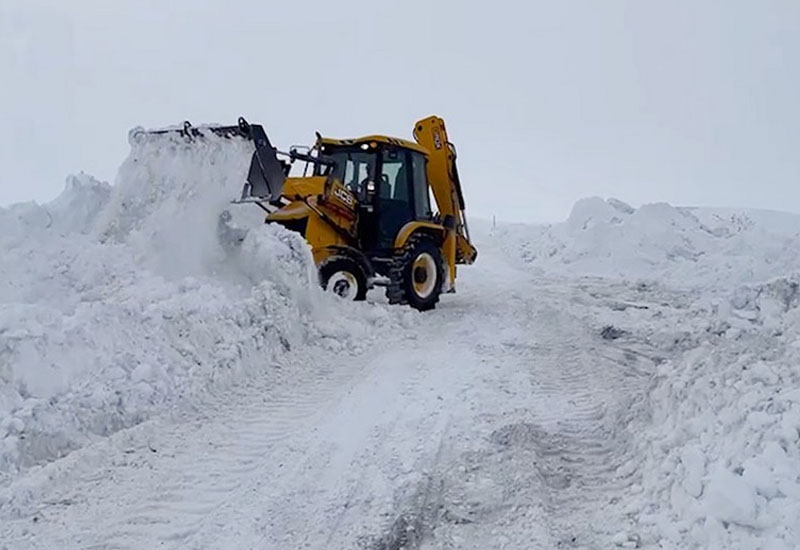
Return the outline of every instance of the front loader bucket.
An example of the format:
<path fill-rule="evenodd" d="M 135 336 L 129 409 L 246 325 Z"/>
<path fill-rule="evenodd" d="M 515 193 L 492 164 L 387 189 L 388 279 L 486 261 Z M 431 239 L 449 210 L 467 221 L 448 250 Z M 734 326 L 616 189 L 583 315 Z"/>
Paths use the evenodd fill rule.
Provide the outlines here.
<path fill-rule="evenodd" d="M 131 143 L 144 139 L 147 135 L 172 137 L 189 142 L 206 139 L 209 134 L 228 139 L 238 138 L 253 141 L 255 148 L 240 200 L 235 202 L 268 202 L 277 200 L 281 194 L 288 170 L 286 165 L 280 161 L 262 126 L 250 124 L 241 116 L 236 126 L 192 126 L 187 120 L 182 126 L 156 130 L 133 129 L 128 137 Z"/>
<path fill-rule="evenodd" d="M 249 125 L 244 119 L 240 117 L 239 124 L 255 143 L 255 150 L 252 157 L 246 183 L 243 189 L 241 200 L 251 199 L 269 201 L 276 200 L 281 194 L 286 177 L 284 164 L 277 158 L 276 150 L 272 147 L 262 125 Z"/>

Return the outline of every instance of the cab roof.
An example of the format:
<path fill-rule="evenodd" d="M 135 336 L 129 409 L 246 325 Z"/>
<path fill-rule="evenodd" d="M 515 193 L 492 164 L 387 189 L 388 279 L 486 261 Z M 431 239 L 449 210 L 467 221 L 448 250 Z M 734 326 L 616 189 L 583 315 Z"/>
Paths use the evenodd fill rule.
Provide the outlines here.
<path fill-rule="evenodd" d="M 358 146 L 366 144 L 371 147 L 378 143 L 388 144 L 408 149 L 419 152 L 427 156 L 429 151 L 417 143 L 403 139 L 380 135 L 370 135 L 353 139 L 338 139 L 326 137 L 320 137 L 317 142 L 322 145 L 341 146 Z"/>

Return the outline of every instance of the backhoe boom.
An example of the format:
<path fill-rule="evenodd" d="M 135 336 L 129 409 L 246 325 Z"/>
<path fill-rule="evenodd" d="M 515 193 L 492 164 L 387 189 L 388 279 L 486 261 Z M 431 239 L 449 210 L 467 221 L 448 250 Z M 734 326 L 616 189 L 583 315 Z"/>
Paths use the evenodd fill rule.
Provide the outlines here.
<path fill-rule="evenodd" d="M 449 270 L 449 284 L 454 285 L 456 274 L 456 264 L 472 264 L 476 259 L 477 251 L 471 243 L 466 221 L 464 200 L 456 164 L 456 149 L 448 139 L 444 120 L 434 115 L 417 122 L 413 132 L 415 140 L 429 152 L 427 171 L 428 181 L 438 206 L 441 218 L 446 232 L 443 250 Z"/>

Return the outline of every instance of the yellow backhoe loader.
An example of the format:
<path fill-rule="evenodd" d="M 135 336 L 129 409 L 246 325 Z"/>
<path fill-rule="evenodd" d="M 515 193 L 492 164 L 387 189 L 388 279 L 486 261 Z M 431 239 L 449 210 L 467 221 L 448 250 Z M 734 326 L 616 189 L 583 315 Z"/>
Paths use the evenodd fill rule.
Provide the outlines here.
<path fill-rule="evenodd" d="M 414 141 L 378 135 L 352 139 L 331 139 L 318 134 L 314 146 L 303 150 L 293 146 L 288 153 L 279 152 L 271 144 L 262 126 L 239 119 L 238 126 L 208 128 L 219 135 L 244 137 L 253 141 L 256 147 L 239 203 L 255 203 L 267 212 L 266 221 L 280 224 L 303 235 L 311 246 L 322 287 L 346 299 L 364 300 L 369 287 L 384 284 L 389 303 L 407 304 L 421 311 L 434 308 L 442 292 L 455 292 L 456 265 L 473 263 L 478 253 L 470 241 L 465 214 L 465 205 L 456 165 L 456 149 L 448 139 L 443 119 L 432 116 L 416 122 L 413 132 Z M 300 177 L 289 177 L 293 164 L 298 161 L 306 163 Z M 189 139 L 203 131 L 186 123 L 182 131 Z"/>

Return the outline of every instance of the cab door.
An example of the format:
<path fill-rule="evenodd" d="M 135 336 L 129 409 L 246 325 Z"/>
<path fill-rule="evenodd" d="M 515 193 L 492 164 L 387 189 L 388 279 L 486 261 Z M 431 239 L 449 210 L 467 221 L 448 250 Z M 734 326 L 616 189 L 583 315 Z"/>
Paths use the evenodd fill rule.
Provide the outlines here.
<path fill-rule="evenodd" d="M 386 147 L 381 152 L 378 165 L 378 173 L 374 206 L 377 219 L 376 249 L 388 251 L 393 248 L 395 239 L 401 228 L 409 222 L 415 219 L 415 210 L 412 189 L 412 172 L 411 159 L 408 151 L 396 148 Z"/>

